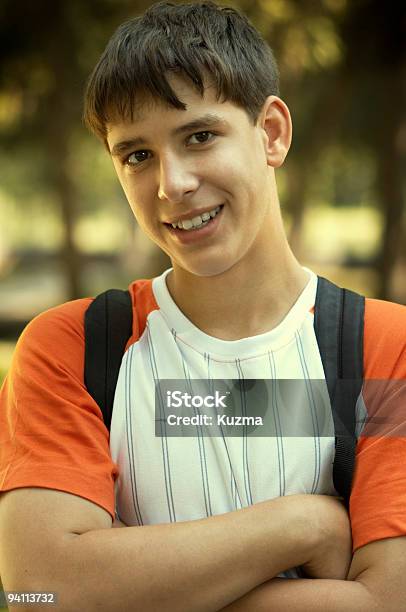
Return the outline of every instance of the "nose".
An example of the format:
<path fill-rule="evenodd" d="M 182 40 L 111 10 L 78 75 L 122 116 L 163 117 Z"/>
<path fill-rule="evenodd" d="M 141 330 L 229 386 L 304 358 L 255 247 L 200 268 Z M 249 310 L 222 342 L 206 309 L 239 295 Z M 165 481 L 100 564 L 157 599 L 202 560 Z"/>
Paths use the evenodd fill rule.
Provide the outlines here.
<path fill-rule="evenodd" d="M 159 177 L 158 198 L 161 200 L 167 200 L 171 202 L 182 202 L 186 195 L 192 194 L 199 187 L 199 179 L 194 169 L 184 160 L 172 155 L 161 159 L 159 171 Z"/>

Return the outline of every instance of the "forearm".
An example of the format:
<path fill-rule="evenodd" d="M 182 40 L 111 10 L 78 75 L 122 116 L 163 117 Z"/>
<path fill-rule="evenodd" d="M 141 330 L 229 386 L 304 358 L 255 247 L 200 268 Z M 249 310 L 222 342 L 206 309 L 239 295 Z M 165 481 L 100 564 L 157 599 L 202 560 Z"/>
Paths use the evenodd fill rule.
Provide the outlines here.
<path fill-rule="evenodd" d="M 98 530 L 71 537 L 65 541 L 63 556 L 63 585 L 75 585 L 68 589 L 61 585 L 61 598 L 64 609 L 93 610 L 102 608 L 106 610 L 129 609 L 148 611 L 214 612 L 242 597 L 256 587 L 290 567 L 303 564 L 309 560 L 311 540 L 300 533 L 296 513 L 290 512 L 297 502 L 290 496 L 252 506 L 248 508 L 202 520 L 171 524 Z"/>
<path fill-rule="evenodd" d="M 269 612 L 312 612 L 371 612 L 375 610 L 385 611 L 385 607 L 378 603 L 367 589 L 361 582 L 352 581 L 321 579 L 280 579 L 276 578 L 259 586 L 242 598 L 223 608 L 222 612 Z"/>

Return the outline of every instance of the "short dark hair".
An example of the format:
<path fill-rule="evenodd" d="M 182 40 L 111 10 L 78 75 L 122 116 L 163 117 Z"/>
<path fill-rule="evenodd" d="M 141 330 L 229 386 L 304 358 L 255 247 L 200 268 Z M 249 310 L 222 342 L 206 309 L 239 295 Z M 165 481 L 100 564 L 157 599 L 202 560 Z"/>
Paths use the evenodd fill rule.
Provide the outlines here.
<path fill-rule="evenodd" d="M 255 124 L 266 97 L 270 95 L 278 95 L 278 69 L 271 49 L 245 16 L 233 8 L 219 6 L 212 1 L 186 4 L 176 4 L 169 2 L 162 2 L 153 5 L 142 15 L 125 22 L 114 33 L 88 80 L 85 96 L 84 120 L 89 129 L 106 143 L 106 125 L 112 117 L 132 118 L 136 104 L 136 94 L 147 93 L 178 109 L 186 109 L 185 103 L 178 99 L 165 76 L 171 72 L 190 79 L 202 97 L 204 93 L 204 76 L 208 75 L 216 88 L 217 99 L 228 100 L 243 108 Z"/>

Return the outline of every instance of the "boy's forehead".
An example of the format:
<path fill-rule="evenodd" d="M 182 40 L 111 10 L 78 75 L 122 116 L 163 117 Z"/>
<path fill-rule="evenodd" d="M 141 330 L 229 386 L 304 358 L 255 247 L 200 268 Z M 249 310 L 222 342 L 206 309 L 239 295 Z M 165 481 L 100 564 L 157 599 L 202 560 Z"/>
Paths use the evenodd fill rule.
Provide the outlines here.
<path fill-rule="evenodd" d="M 168 115 L 160 117 L 153 113 L 148 116 L 147 111 L 136 118 L 118 121 L 108 124 L 107 140 L 112 156 L 119 155 L 134 147 L 148 145 L 157 138 L 177 137 L 192 132 L 209 130 L 215 128 L 227 129 L 234 123 L 227 113 L 217 112 L 217 108 L 207 105 L 202 105 L 202 107 L 183 110 L 171 108 Z"/>
<path fill-rule="evenodd" d="M 167 111 L 183 116 L 194 107 L 202 107 L 210 105 L 219 105 L 222 103 L 216 99 L 216 90 L 215 86 L 207 81 L 205 81 L 204 93 L 203 98 L 195 87 L 185 79 L 176 75 L 172 75 L 166 78 L 179 100 L 186 106 L 185 110 L 176 108 L 168 103 L 160 97 L 146 91 L 135 92 L 131 112 L 121 113 L 116 109 L 110 109 L 108 113 L 108 124 L 127 123 L 135 123 L 140 124 L 146 121 L 153 114 Z"/>
<path fill-rule="evenodd" d="M 218 100 L 215 86 L 209 82 L 206 82 L 203 98 L 191 83 L 178 76 L 169 76 L 168 80 L 179 100 L 186 105 L 186 110 L 176 108 L 160 98 L 154 96 L 148 92 L 141 92 L 135 96 L 132 114 L 123 115 L 116 112 L 110 112 L 107 124 L 107 134 L 109 145 L 130 128 L 141 135 L 144 127 L 156 127 L 160 124 L 164 127 L 169 127 L 169 123 L 175 128 L 190 125 L 190 128 L 204 126 L 208 126 L 221 122 L 233 123 L 237 117 L 233 117 L 235 112 L 245 114 L 243 110 L 230 101 Z M 162 115 L 162 120 L 160 123 L 160 115 Z"/>

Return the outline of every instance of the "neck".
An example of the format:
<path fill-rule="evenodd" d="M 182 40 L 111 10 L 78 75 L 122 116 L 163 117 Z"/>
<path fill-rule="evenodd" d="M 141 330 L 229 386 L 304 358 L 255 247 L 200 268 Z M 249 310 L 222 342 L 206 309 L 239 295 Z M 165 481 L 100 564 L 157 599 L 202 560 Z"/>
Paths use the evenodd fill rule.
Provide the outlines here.
<path fill-rule="evenodd" d="M 308 273 L 303 269 L 294 256 L 285 238 L 278 248 L 269 249 L 269 242 L 266 250 L 267 256 L 262 252 L 239 261 L 233 267 L 218 275 L 205 277 L 195 275 L 174 264 L 173 270 L 167 277 L 168 290 L 178 307 L 191 322 L 207 334 L 225 340 L 235 340 L 260 334 L 271 330 L 281 322 L 298 298 L 309 280 Z"/>

